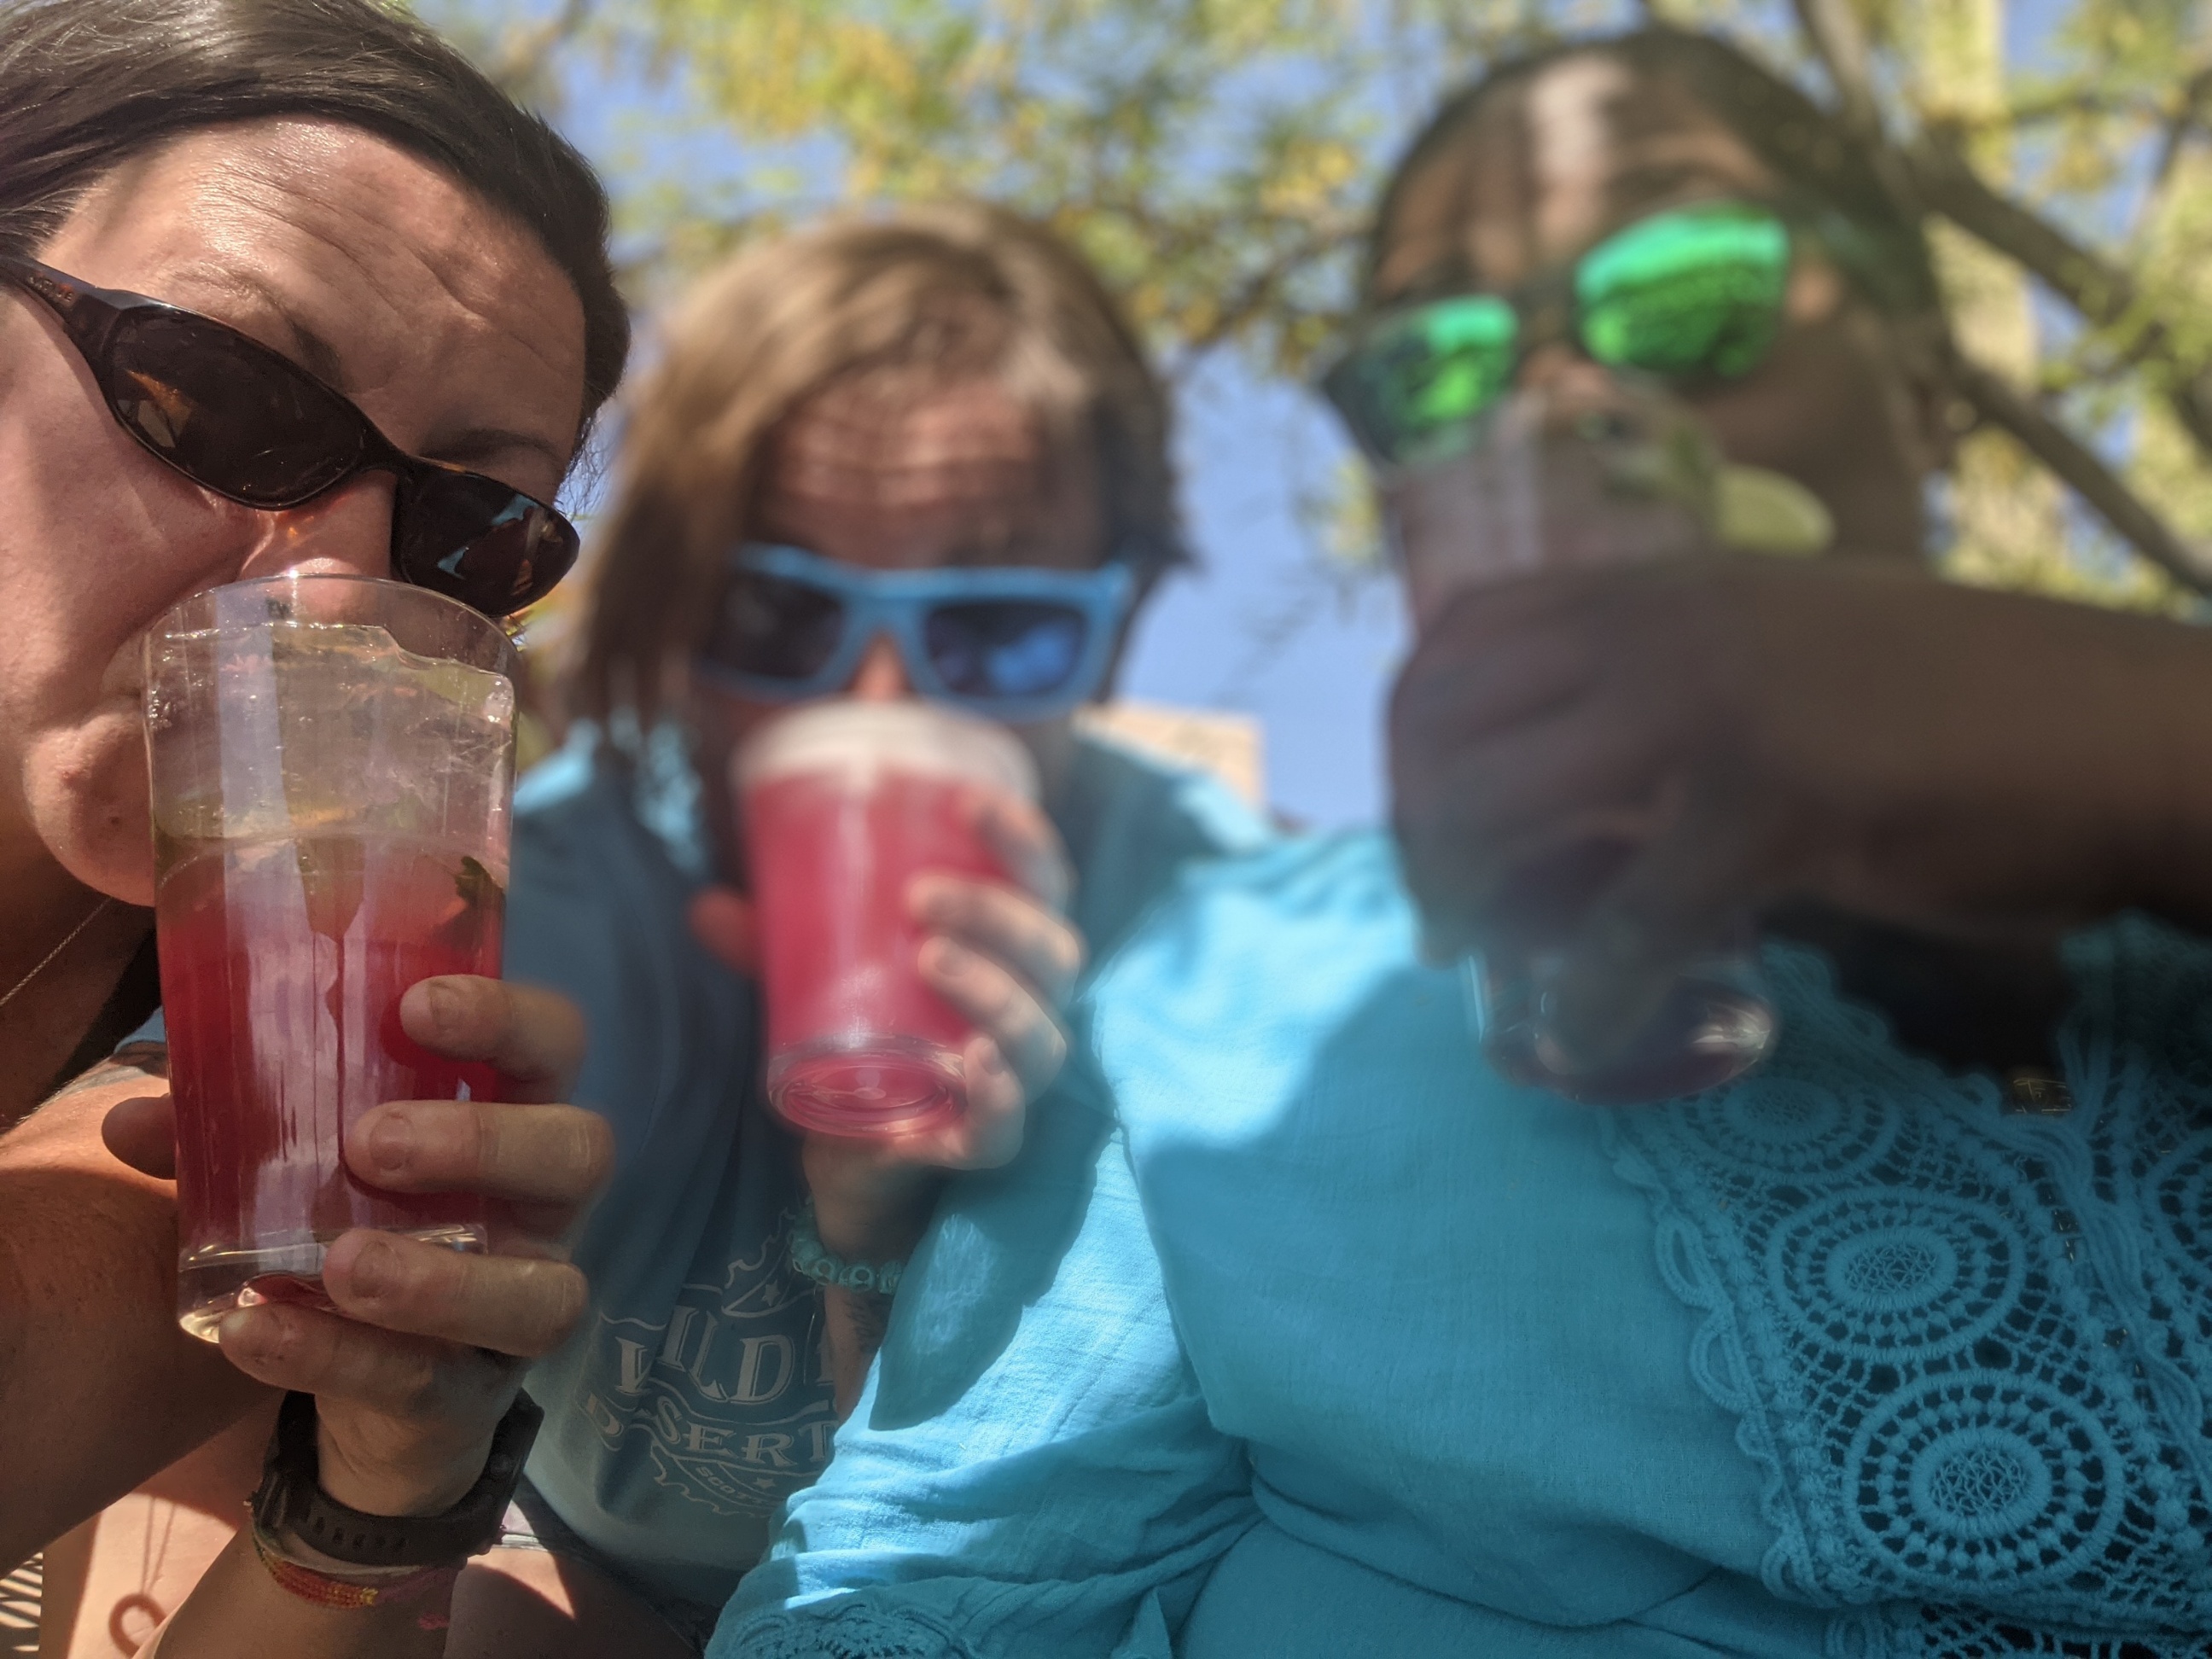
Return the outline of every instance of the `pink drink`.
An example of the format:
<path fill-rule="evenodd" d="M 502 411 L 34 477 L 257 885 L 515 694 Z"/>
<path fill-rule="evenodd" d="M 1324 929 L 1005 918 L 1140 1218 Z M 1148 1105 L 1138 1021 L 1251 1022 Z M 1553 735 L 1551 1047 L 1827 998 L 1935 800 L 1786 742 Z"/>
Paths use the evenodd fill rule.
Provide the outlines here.
<path fill-rule="evenodd" d="M 755 736 L 734 764 L 760 925 L 762 974 L 768 1021 L 768 1089 L 772 1105 L 794 1126 L 825 1133 L 859 1136 L 911 1133 L 944 1123 L 966 1109 L 962 1053 L 973 1028 L 921 981 L 916 963 L 925 933 L 908 915 L 907 894 L 915 877 L 933 871 L 1004 881 L 1008 874 L 975 828 L 975 805 L 988 791 L 1035 798 L 1035 770 L 1017 741 L 1001 729 L 921 703 L 837 702 L 812 706 L 779 719 Z"/>
<path fill-rule="evenodd" d="M 324 1300 L 316 1282 L 323 1243 L 355 1227 L 380 1228 L 469 1247 L 484 1243 L 482 1200 L 467 1194 L 405 1195 L 364 1186 L 343 1164 L 343 1150 L 352 1127 L 369 1108 L 394 1098 L 467 1098 L 489 1090 L 489 1068 L 447 1061 L 422 1050 L 398 1029 L 400 995 L 419 980 L 447 974 L 499 975 L 501 911 L 499 886 L 475 859 L 416 843 L 333 838 L 262 845 L 222 842 L 187 852 L 161 883 L 158 902 L 164 1000 L 177 1121 L 179 1248 L 203 1301 Z"/>
<path fill-rule="evenodd" d="M 489 1072 L 433 1057 L 400 1031 L 398 1005 L 408 987 L 428 976 L 500 971 L 513 744 L 514 653 L 495 623 L 422 589 L 349 577 L 301 575 L 219 587 L 177 606 L 149 635 L 147 708 L 162 983 L 177 1119 L 179 1322 L 209 1340 L 230 1309 L 273 1298 L 320 1303 L 323 1252 L 343 1232 L 365 1225 L 471 1249 L 487 1244 L 483 1200 L 471 1195 L 407 1196 L 366 1187 L 344 1166 L 343 1146 L 365 1112 L 390 1099 L 472 1097 L 492 1085 Z"/>

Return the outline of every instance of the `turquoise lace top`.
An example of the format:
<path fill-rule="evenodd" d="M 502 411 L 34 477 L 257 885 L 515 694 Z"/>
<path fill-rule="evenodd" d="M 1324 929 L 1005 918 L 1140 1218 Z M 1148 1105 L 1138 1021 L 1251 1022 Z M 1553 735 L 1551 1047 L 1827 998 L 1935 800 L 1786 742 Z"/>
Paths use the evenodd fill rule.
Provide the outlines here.
<path fill-rule="evenodd" d="M 1951 1076 L 1899 1050 L 1876 1016 L 1840 1000 L 1813 953 L 1769 951 L 1786 1035 L 1767 1068 L 1735 1088 L 1666 1105 L 1597 1112 L 1504 1085 L 1479 1065 L 1457 979 L 1422 965 L 1388 842 L 1360 837 L 1286 848 L 1198 874 L 1093 982 L 1084 1030 L 1118 1121 L 1044 1128 L 1013 1171 L 957 1188 L 902 1291 L 887 1346 L 826 1475 L 788 1505 L 773 1553 L 726 1612 L 714 1654 L 869 1659 L 1042 1653 L 1186 1659 L 1426 1652 L 1576 1659 L 1987 1659 L 2018 1654 L 2161 1659 L 2212 1653 L 2212 1454 L 2204 1393 L 2212 1357 L 2212 946 L 2131 918 L 2069 946 L 2078 1002 L 2059 1036 L 2076 1109 L 2060 1119 L 2012 1114 L 1988 1081 Z"/>

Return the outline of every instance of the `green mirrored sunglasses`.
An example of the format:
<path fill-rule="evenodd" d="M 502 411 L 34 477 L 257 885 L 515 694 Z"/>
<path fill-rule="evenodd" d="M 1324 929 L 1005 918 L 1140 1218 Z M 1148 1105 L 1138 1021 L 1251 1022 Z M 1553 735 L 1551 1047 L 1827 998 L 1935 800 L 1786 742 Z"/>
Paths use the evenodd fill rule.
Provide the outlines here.
<path fill-rule="evenodd" d="M 1593 361 L 1674 378 L 1739 377 L 1763 362 L 1778 331 L 1790 262 L 1790 234 L 1784 220 L 1768 207 L 1718 201 L 1665 211 L 1638 222 L 1597 245 L 1577 261 L 1567 278 L 1574 337 Z M 1322 380 L 1321 386 L 1371 460 L 1401 465 L 1449 448 L 1508 392 L 1528 342 L 1524 320 L 1537 303 L 1534 291 L 1521 295 L 1469 294 L 1401 308 L 1372 320 Z"/>

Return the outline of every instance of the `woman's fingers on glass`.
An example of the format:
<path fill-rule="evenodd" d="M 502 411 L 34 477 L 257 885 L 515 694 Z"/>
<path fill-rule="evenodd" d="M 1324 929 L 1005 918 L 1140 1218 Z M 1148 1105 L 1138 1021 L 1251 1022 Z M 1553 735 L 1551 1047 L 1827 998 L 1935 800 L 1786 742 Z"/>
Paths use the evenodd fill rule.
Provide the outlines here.
<path fill-rule="evenodd" d="M 925 942 L 918 962 L 923 980 L 986 1037 L 990 1038 L 1019 1083 L 1032 1098 L 1050 1084 L 1066 1059 L 1066 1039 L 1053 1012 L 1036 991 L 996 961 L 950 939 L 936 938 Z"/>
<path fill-rule="evenodd" d="M 107 1150 L 120 1161 L 143 1174 L 165 1181 L 175 1178 L 174 1106 L 167 1091 L 161 1093 L 133 1097 L 116 1103 L 102 1119 L 101 1135 Z"/>
<path fill-rule="evenodd" d="M 1030 1095 L 992 1037 L 979 1035 L 969 1039 L 963 1055 L 969 1106 L 940 1161 L 950 1168 L 994 1169 L 1011 1162 L 1021 1147 Z"/>
<path fill-rule="evenodd" d="M 422 981 L 409 988 L 400 1001 L 401 1024 L 409 1038 L 450 1059 L 488 1064 L 501 1074 L 514 1099 L 532 1102 L 558 1101 L 567 1094 L 585 1050 L 585 1028 L 581 1014 L 567 999 L 550 990 L 471 975 L 447 975 Z"/>
<path fill-rule="evenodd" d="M 599 1115 L 569 1104 L 402 1100 L 366 1112 L 346 1139 L 345 1156 L 349 1170 L 362 1181 L 394 1191 L 477 1193 L 531 1205 L 581 1206 L 594 1194 L 611 1170 L 614 1152 L 612 1129 Z"/>
<path fill-rule="evenodd" d="M 529 1359 L 540 1357 L 563 1342 L 586 1306 L 587 1285 L 581 1271 L 559 1260 L 464 1253 L 398 1235 L 356 1229 L 332 1244 L 325 1257 L 324 1287 L 340 1312 L 366 1326 Z"/>
<path fill-rule="evenodd" d="M 749 897 L 732 888 L 715 885 L 702 889 L 690 903 L 688 917 L 692 933 L 709 953 L 737 973 L 755 975 L 758 969 L 758 935 L 757 912 Z"/>
<path fill-rule="evenodd" d="M 1041 808 L 1018 796 L 978 789 L 971 791 L 970 802 L 979 835 L 1015 882 L 1054 911 L 1065 911 L 1073 890 L 1073 869 L 1056 830 Z"/>
<path fill-rule="evenodd" d="M 908 893 L 911 915 L 934 933 L 993 958 L 1027 981 L 1055 1007 L 1066 1002 L 1085 963 L 1085 948 L 1080 933 L 1042 901 L 999 883 L 937 873 L 916 877 Z"/>
<path fill-rule="evenodd" d="M 419 1420 L 467 1414 L 512 1383 L 515 1367 L 472 1347 L 457 1350 L 450 1343 L 374 1328 L 317 1308 L 269 1303 L 227 1315 L 217 1333 L 223 1352 L 241 1371 L 268 1386 L 346 1401 L 398 1418 Z"/>

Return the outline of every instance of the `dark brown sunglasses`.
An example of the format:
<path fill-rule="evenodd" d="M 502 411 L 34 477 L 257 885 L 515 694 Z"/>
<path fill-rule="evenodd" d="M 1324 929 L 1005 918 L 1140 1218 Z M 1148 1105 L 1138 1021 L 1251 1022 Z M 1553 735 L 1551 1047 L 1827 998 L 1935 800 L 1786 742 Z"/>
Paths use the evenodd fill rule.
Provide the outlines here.
<path fill-rule="evenodd" d="M 485 476 L 408 455 L 392 444 L 354 403 L 283 356 L 218 321 L 137 294 L 99 289 L 32 260 L 0 255 L 0 275 L 52 311 L 91 370 L 116 421 L 151 454 L 201 487 L 243 506 L 270 511 L 299 507 L 368 471 L 388 471 L 397 479 L 390 554 L 394 575 L 496 617 L 519 611 L 548 593 L 575 563 L 580 540 L 574 526 L 550 506 Z"/>

